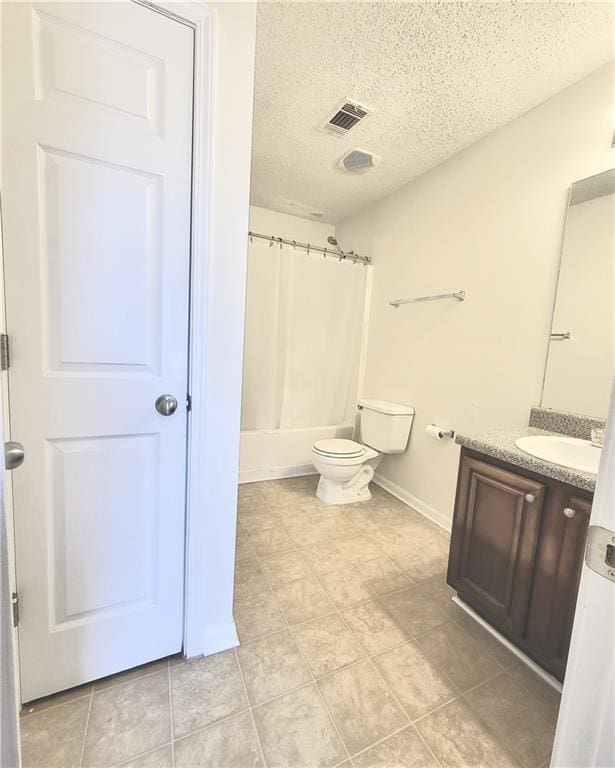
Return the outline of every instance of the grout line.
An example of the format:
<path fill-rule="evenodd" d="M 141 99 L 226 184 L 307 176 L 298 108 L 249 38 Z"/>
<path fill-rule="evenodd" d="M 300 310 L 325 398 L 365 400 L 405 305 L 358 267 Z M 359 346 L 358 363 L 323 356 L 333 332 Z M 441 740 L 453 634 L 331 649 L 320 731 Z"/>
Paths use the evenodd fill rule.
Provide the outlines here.
<path fill-rule="evenodd" d="M 85 752 L 86 742 L 89 725 L 90 717 L 93 701 L 93 685 L 90 693 L 90 697 L 84 730 L 82 743 L 78 765 L 82 767 Z"/>
<path fill-rule="evenodd" d="M 22 704 L 22 709 L 19 715 L 19 720 L 21 721 L 68 704 L 85 699 L 91 696 L 93 692 L 93 684 L 89 684 L 89 691 L 68 700 L 60 700 L 56 703 L 31 712 L 24 712 L 24 710 L 31 706 L 36 704 L 41 699 L 36 699 L 26 704 Z M 52 698 L 57 695 L 59 698 L 65 691 L 61 691 L 56 694 L 52 694 L 48 697 L 42 697 L 45 698 Z"/>
<path fill-rule="evenodd" d="M 333 727 L 339 739 L 347 759 L 350 759 L 350 754 L 343 739 L 336 723 L 320 689 L 316 682 L 316 679 L 298 642 L 281 604 L 266 573 L 265 577 L 271 587 L 273 595 L 279 610 L 287 626 L 287 630 L 290 634 L 296 647 L 311 678 L 310 684 L 314 686 Z M 305 562 L 309 570 L 313 572 L 306 560 L 300 555 Z M 329 595 L 319 582 L 318 582 L 325 595 Z"/>
<path fill-rule="evenodd" d="M 112 768 L 121 768 L 131 763 L 135 760 L 153 753 L 168 746 L 172 746 L 172 742 L 166 742 L 144 752 L 140 752 L 124 760 L 120 763 L 113 764 Z"/>
<path fill-rule="evenodd" d="M 167 675 L 169 699 L 170 732 L 171 744 L 171 760 L 172 768 L 174 768 L 175 764 L 174 734 L 174 711 L 173 706 L 172 683 L 172 677 L 170 661 L 167 662 Z"/>
<path fill-rule="evenodd" d="M 257 727 L 254 713 L 254 709 L 251 704 L 250 699 L 245 681 L 244 673 L 243 672 L 236 646 L 233 650 L 243 686 L 244 691 L 248 705 L 251 721 L 256 737 L 261 758 L 264 766 L 268 765 L 265 760 L 260 734 Z"/>

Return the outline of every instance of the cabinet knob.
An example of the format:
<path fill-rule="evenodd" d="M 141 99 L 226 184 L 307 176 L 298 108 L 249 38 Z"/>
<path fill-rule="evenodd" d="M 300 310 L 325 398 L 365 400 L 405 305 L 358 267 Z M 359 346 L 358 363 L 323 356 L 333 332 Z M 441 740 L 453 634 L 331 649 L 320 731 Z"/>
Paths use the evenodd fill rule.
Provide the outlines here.
<path fill-rule="evenodd" d="M 525 500 L 529 503 L 533 503 L 535 500 L 535 495 L 531 493 L 526 493 L 525 496 Z"/>
<path fill-rule="evenodd" d="M 568 518 L 572 518 L 576 515 L 576 510 L 572 508 L 567 507 L 563 509 L 563 514 Z"/>

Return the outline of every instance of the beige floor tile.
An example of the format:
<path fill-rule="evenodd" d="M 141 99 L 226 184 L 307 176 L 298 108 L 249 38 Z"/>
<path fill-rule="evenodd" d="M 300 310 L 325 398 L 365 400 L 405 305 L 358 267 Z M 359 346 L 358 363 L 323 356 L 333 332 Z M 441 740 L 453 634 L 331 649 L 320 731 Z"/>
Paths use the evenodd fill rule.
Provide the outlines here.
<path fill-rule="evenodd" d="M 172 746 L 169 744 L 162 747 L 135 758 L 127 762 L 121 764 L 121 768 L 173 768 L 173 761 Z"/>
<path fill-rule="evenodd" d="M 311 675 L 290 632 L 285 631 L 246 643 L 238 648 L 238 654 L 248 693 L 252 705 L 256 705 L 311 681 Z"/>
<path fill-rule="evenodd" d="M 444 577 L 439 577 L 420 583 L 416 588 L 418 592 L 427 596 L 435 602 L 441 610 L 454 620 L 460 619 L 465 613 L 458 605 L 453 602 L 452 598 L 456 596 L 455 590 L 448 586 Z"/>
<path fill-rule="evenodd" d="M 349 562 L 344 558 L 339 549 L 336 542 L 322 542 L 316 545 L 305 547 L 300 543 L 298 545 L 303 556 L 314 572 L 318 575 L 324 575 L 338 571 L 349 567 Z"/>
<path fill-rule="evenodd" d="M 256 559 L 247 559 L 236 563 L 235 570 L 235 596 L 239 598 L 269 590 L 269 584 L 260 565 Z"/>
<path fill-rule="evenodd" d="M 415 643 L 410 643 L 385 652 L 373 660 L 412 720 L 419 718 L 458 696 L 459 692 L 455 687 Z"/>
<path fill-rule="evenodd" d="M 424 530 L 416 525 L 414 533 L 417 535 L 413 543 L 411 558 L 404 558 L 401 562 L 393 558 L 404 572 L 415 582 L 421 582 L 439 576 L 444 576 L 447 570 L 449 545 L 448 540 L 439 533 L 431 530 Z"/>
<path fill-rule="evenodd" d="M 224 718 L 242 711 L 248 707 L 237 659 L 233 649 L 198 660 L 191 661 L 171 669 L 171 686 L 174 736 L 177 738 Z"/>
<path fill-rule="evenodd" d="M 374 594 L 369 588 L 354 568 L 348 567 L 348 568 L 324 575 L 320 577 L 321 582 L 337 607 L 342 608 L 374 598 Z"/>
<path fill-rule="evenodd" d="M 254 520 L 260 514 L 267 516 L 272 511 L 263 497 L 255 497 L 254 498 L 244 499 L 239 499 L 237 506 L 237 514 L 238 520 L 253 518 Z"/>
<path fill-rule="evenodd" d="M 381 556 L 374 559 L 357 563 L 355 567 L 366 583 L 377 595 L 385 595 L 411 586 L 412 582 L 401 571 L 388 557 Z"/>
<path fill-rule="evenodd" d="M 20 715 L 22 717 L 73 701 L 89 696 L 93 689 L 93 684 L 89 683 L 88 684 L 69 689 L 65 691 L 32 701 L 23 705 Z"/>
<path fill-rule="evenodd" d="M 335 608 L 330 599 L 316 578 L 312 576 L 296 580 L 277 588 L 275 592 L 288 623 L 293 625 L 305 622 L 333 612 Z"/>
<path fill-rule="evenodd" d="M 269 590 L 266 592 L 235 599 L 233 611 L 238 635 L 241 642 L 246 642 L 255 638 L 281 630 L 286 627 L 286 623 L 273 592 Z"/>
<path fill-rule="evenodd" d="M 555 728 L 555 724 L 550 706 L 532 695 L 508 674 L 505 673 L 487 682 L 467 694 L 467 699 L 471 705 L 520 761 L 528 768 L 538 768 L 551 754 Z"/>
<path fill-rule="evenodd" d="M 246 533 L 238 525 L 237 531 L 235 556 L 236 562 L 255 557 L 255 553 Z"/>
<path fill-rule="evenodd" d="M 518 657 L 511 652 L 504 644 L 497 639 L 477 621 L 464 611 L 455 619 L 471 636 L 478 645 L 487 652 L 496 661 L 504 668 L 508 668 L 518 663 Z"/>
<path fill-rule="evenodd" d="M 249 533 L 249 539 L 258 557 L 282 552 L 294 549 L 295 545 L 283 528 L 279 527 Z"/>
<path fill-rule="evenodd" d="M 319 686 L 338 729 L 351 755 L 366 748 L 403 727 L 409 721 L 395 700 L 370 661 L 364 661 L 339 671 L 318 681 Z"/>
<path fill-rule="evenodd" d="M 442 611 L 434 601 L 413 587 L 406 590 L 382 597 L 382 601 L 400 626 L 411 635 L 416 636 L 436 628 L 450 621 L 449 617 Z"/>
<path fill-rule="evenodd" d="M 274 588 L 298 579 L 313 575 L 312 574 L 306 562 L 298 552 L 294 551 L 268 556 L 261 559 L 262 566 L 271 584 Z"/>
<path fill-rule="evenodd" d="M 466 691 L 472 688 L 498 673 L 502 668 L 483 650 L 479 647 L 467 632 L 458 624 L 452 622 L 419 637 L 417 641 L 423 650 L 430 656 L 442 670 L 461 690 Z"/>
<path fill-rule="evenodd" d="M 315 677 L 320 677 L 364 658 L 365 654 L 342 619 L 337 614 L 321 618 L 298 627 L 294 631 L 295 639 L 309 666 Z"/>
<path fill-rule="evenodd" d="M 169 690 L 169 671 L 164 671 L 93 694 L 83 760 L 83 766 L 112 766 L 168 743 L 171 737 Z"/>
<path fill-rule="evenodd" d="M 300 768 L 310 766 L 334 766 L 341 762 L 347 754 L 337 734 L 316 687 L 311 685 L 289 693 L 273 701 L 256 708 L 254 714 L 266 762 L 270 766 L 287 766 L 291 768 Z"/>
<path fill-rule="evenodd" d="M 23 717 L 20 721 L 23 768 L 37 767 L 44 768 L 69 768 L 79 766 L 90 700 L 89 696 Z"/>
<path fill-rule="evenodd" d="M 409 636 L 395 621 L 379 600 L 373 600 L 345 610 L 342 615 L 360 643 L 369 655 L 373 655 L 410 640 Z"/>
<path fill-rule="evenodd" d="M 410 726 L 357 756 L 353 758 L 356 768 L 440 768 L 438 763 L 413 726 Z"/>
<path fill-rule="evenodd" d="M 520 662 L 509 669 L 509 673 L 518 683 L 535 696 L 545 702 L 549 707 L 552 717 L 556 720 L 558 715 L 560 703 L 561 695 L 556 689 L 544 680 L 523 663 Z"/>
<path fill-rule="evenodd" d="M 458 699 L 417 722 L 418 729 L 444 768 L 519 768 L 519 764 L 479 717 L 472 710 L 464 700 Z"/>
<path fill-rule="evenodd" d="M 97 692 L 118 685 L 138 679 L 147 675 L 162 671 L 168 668 L 168 659 L 164 658 L 147 664 L 142 665 L 96 681 L 94 684 L 94 691 Z"/>
<path fill-rule="evenodd" d="M 382 557 L 382 550 L 378 547 L 376 543 L 364 535 L 359 535 L 343 540 L 338 543 L 338 548 L 344 558 L 352 564 L 357 564 Z"/>
<path fill-rule="evenodd" d="M 251 536 L 261 531 L 279 528 L 281 524 L 281 520 L 277 514 L 268 508 L 263 508 L 256 511 L 242 513 L 241 510 L 238 514 L 239 523 L 246 534 Z"/>
<path fill-rule="evenodd" d="M 262 497 L 261 490 L 264 485 L 263 483 L 256 482 L 254 483 L 243 483 L 238 485 L 238 500 L 256 497 Z"/>
<path fill-rule="evenodd" d="M 251 714 L 245 712 L 181 739 L 175 742 L 175 768 L 195 768 L 199 766 L 211 768 L 261 768 L 263 764 Z"/>

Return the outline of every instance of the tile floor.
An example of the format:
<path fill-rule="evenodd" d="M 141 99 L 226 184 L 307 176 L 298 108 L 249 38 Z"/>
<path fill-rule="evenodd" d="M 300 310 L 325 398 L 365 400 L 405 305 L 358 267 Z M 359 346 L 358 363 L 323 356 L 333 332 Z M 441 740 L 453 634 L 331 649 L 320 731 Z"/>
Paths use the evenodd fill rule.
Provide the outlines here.
<path fill-rule="evenodd" d="M 26 706 L 21 719 L 24 765 L 65 768 L 87 766 L 254 768 L 263 766 L 368 768 L 541 767 L 548 765 L 560 697 L 450 601 L 451 593 L 444 580 L 449 540 L 439 528 L 376 487 L 371 501 L 344 507 L 324 507 L 314 497 L 315 477 L 240 486 L 235 612 L 241 647 L 200 660 L 167 659 Z"/>

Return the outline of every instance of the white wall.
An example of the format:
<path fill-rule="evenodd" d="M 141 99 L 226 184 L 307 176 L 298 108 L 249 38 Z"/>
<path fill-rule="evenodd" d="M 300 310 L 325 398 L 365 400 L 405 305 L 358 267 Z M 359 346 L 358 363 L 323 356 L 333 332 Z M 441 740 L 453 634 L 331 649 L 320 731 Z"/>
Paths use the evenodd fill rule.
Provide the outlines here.
<path fill-rule="evenodd" d="M 567 340 L 554 340 L 550 341 L 542 403 L 546 407 L 607 418 L 613 371 L 615 330 L 613 308 L 615 239 L 615 194 L 609 194 L 569 207 L 553 323 L 553 332 L 571 332 L 571 338 Z"/>
<path fill-rule="evenodd" d="M 374 258 L 374 276 L 364 395 L 415 405 L 416 413 L 409 449 L 403 455 L 386 457 L 379 472 L 389 485 L 446 525 L 452 517 L 459 449 L 452 441 L 438 442 L 424 435 L 424 426 L 433 421 L 464 433 L 527 424 L 530 407 L 540 401 L 569 184 L 612 166 L 613 67 L 609 64 L 374 205 L 337 226 L 338 238 Z M 465 303 L 446 301 L 390 308 L 389 299 L 460 290 L 468 292 Z"/>

